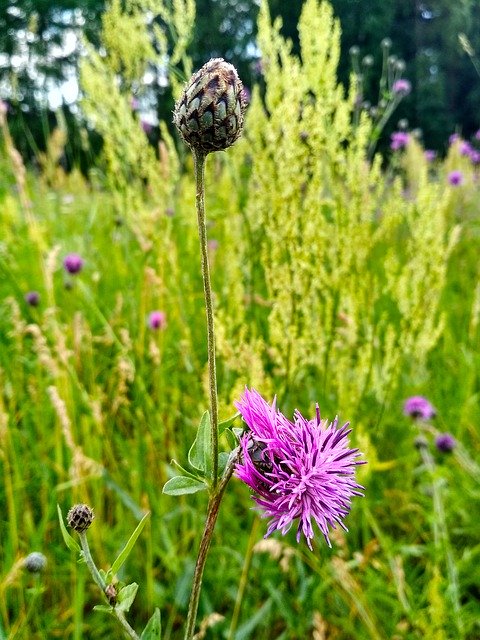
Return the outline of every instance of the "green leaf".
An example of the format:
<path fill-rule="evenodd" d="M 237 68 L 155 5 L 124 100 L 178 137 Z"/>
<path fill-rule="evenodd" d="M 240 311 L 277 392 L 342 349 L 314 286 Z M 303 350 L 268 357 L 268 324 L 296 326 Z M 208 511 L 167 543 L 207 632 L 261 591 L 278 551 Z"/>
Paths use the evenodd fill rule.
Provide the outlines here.
<path fill-rule="evenodd" d="M 115 606 L 116 609 L 123 612 L 128 612 L 136 596 L 138 588 L 138 583 L 132 583 L 122 588 L 118 593 L 117 598 L 117 603 Z"/>
<path fill-rule="evenodd" d="M 229 452 L 220 452 L 218 458 L 218 470 L 219 476 L 222 475 L 225 469 L 231 455 L 231 453 Z"/>
<path fill-rule="evenodd" d="M 169 495 L 179 495 L 195 493 L 206 489 L 207 488 L 204 482 L 189 477 L 181 476 L 175 476 L 166 482 L 163 488 L 163 493 Z"/>
<path fill-rule="evenodd" d="M 236 414 L 229 418 L 218 423 L 218 432 L 219 436 L 226 430 L 230 428 L 234 422 L 241 414 L 238 411 Z"/>
<path fill-rule="evenodd" d="M 143 529 L 146 523 L 147 518 L 149 517 L 150 513 L 146 513 L 132 534 L 124 547 L 114 562 L 109 572 L 112 578 L 120 569 L 128 557 L 136 541 Z"/>
<path fill-rule="evenodd" d="M 198 428 L 196 437 L 190 449 L 188 456 L 188 461 L 192 467 L 204 473 L 206 477 L 209 477 L 211 473 L 211 425 L 209 412 L 207 410 L 202 417 Z"/>
<path fill-rule="evenodd" d="M 157 607 L 149 620 L 141 635 L 140 640 L 161 640 L 161 618 L 160 611 Z"/>
<path fill-rule="evenodd" d="M 92 608 L 96 611 L 98 611 L 106 613 L 113 614 L 113 607 L 109 605 L 96 605 Z"/>
<path fill-rule="evenodd" d="M 81 553 L 81 547 L 77 542 L 68 532 L 66 528 L 60 506 L 57 503 L 57 509 L 60 525 L 61 530 L 64 541 L 67 547 L 72 551 L 79 553 Z"/>

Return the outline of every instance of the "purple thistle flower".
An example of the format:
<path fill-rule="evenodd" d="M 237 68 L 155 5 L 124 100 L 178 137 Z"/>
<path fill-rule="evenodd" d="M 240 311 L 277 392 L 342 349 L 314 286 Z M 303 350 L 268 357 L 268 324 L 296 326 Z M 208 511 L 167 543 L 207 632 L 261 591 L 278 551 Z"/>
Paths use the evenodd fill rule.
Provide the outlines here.
<path fill-rule="evenodd" d="M 362 486 L 355 482 L 355 466 L 366 462 L 354 460 L 360 455 L 358 449 L 348 449 L 348 422 L 339 429 L 337 419 L 332 423 L 320 419 L 318 404 L 315 419 L 306 420 L 297 409 L 294 415 L 294 422 L 287 419 L 276 407 L 276 400 L 270 406 L 257 391 L 246 388 L 243 397 L 235 405 L 242 415 L 250 430 L 241 438 L 242 460 L 236 467 L 236 476 L 255 491 L 253 498 L 262 511 L 264 516 L 270 519 L 265 538 L 278 529 L 284 535 L 290 530 L 294 520 L 298 520 L 297 543 L 303 534 L 311 550 L 314 534 L 312 523 L 313 518 L 330 548 L 329 527 L 335 529 L 337 524 L 347 531 L 342 519 L 350 512 L 351 498 L 355 495 L 362 496 Z"/>
<path fill-rule="evenodd" d="M 459 151 L 462 156 L 468 156 L 472 153 L 471 152 L 473 149 L 469 142 L 463 140 L 460 144 Z"/>
<path fill-rule="evenodd" d="M 454 186 L 458 186 L 462 184 L 464 179 L 463 177 L 463 173 L 462 172 L 458 170 L 453 170 L 455 171 L 451 171 L 448 175 L 448 181 L 450 185 Z"/>
<path fill-rule="evenodd" d="M 157 330 L 166 328 L 166 315 L 163 311 L 155 310 L 150 313 L 148 319 L 148 326 L 153 330 Z"/>
<path fill-rule="evenodd" d="M 456 441 L 454 437 L 449 433 L 444 433 L 438 435 L 435 440 L 435 444 L 437 449 L 442 452 L 446 453 L 450 452 L 454 449 L 456 445 Z"/>
<path fill-rule="evenodd" d="M 395 151 L 399 149 L 403 148 L 408 144 L 409 140 L 409 134 L 404 131 L 396 131 L 391 134 L 391 141 L 390 148 Z"/>
<path fill-rule="evenodd" d="M 474 135 L 474 137 L 475 139 L 480 141 L 480 128 Z"/>
<path fill-rule="evenodd" d="M 75 253 L 72 253 L 67 255 L 64 259 L 63 264 L 66 271 L 71 274 L 76 274 L 82 270 L 84 262 L 81 256 Z"/>
<path fill-rule="evenodd" d="M 474 149 L 473 148 L 470 154 L 470 159 L 473 165 L 474 164 L 475 165 L 480 164 L 480 151 L 478 151 Z"/>
<path fill-rule="evenodd" d="M 454 133 L 449 136 L 449 145 L 451 146 L 453 145 L 461 139 L 460 135 L 458 133 Z"/>
<path fill-rule="evenodd" d="M 35 307 L 39 305 L 40 301 L 40 294 L 36 291 L 30 291 L 25 294 L 24 298 L 27 303 L 28 304 L 33 307 Z"/>
<path fill-rule="evenodd" d="M 432 162 L 436 159 L 437 155 L 437 152 L 434 150 L 428 150 L 430 149 L 426 150 L 425 149 L 424 156 L 427 161 L 428 162 Z"/>
<path fill-rule="evenodd" d="M 404 406 L 404 415 L 409 416 L 415 419 L 421 418 L 419 419 L 427 420 L 436 416 L 436 411 L 432 404 L 423 396 L 412 396 L 405 401 Z"/>
<path fill-rule="evenodd" d="M 392 87 L 393 93 L 402 96 L 408 95 L 411 91 L 411 84 L 409 80 L 401 78 L 394 82 Z"/>

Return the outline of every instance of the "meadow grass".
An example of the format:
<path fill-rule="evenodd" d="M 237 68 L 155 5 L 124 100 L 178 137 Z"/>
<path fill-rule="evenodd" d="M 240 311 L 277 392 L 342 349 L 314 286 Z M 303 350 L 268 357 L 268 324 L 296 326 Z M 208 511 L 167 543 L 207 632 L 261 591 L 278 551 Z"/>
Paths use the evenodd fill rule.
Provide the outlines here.
<path fill-rule="evenodd" d="M 309 1 L 303 24 L 303 67 L 297 63 L 264 12 L 260 40 L 271 67 L 266 70 L 265 108 L 257 92 L 249 109 L 244 140 L 228 155 L 207 160 L 208 229 L 217 325 L 220 419 L 230 417 L 243 386 L 253 384 L 289 414 L 296 408 L 311 416 L 317 400 L 325 417 L 352 420 L 353 438 L 370 463 L 357 474 L 367 489 L 347 519 L 348 533 L 333 532 L 333 551 L 319 540 L 313 553 L 295 542 L 294 532 L 262 541 L 265 523 L 254 514 L 247 487 L 232 479 L 224 499 L 205 573 L 199 614 L 208 638 L 247 639 L 477 639 L 480 635 L 479 451 L 480 387 L 479 174 L 453 145 L 446 159 L 429 166 L 415 141 L 382 172 L 379 158 L 367 164 L 369 122 L 352 129 L 353 96 L 344 96 L 335 81 L 336 27 L 324 6 Z M 166 185 L 144 186 L 145 173 L 129 187 L 106 169 L 106 179 L 86 179 L 51 167 L 24 175 L 4 136 L 0 157 L 0 606 L 0 639 L 99 638 L 121 637 L 114 619 L 92 609 L 100 598 L 84 565 L 64 546 L 55 510 L 83 501 L 94 508 L 96 517 L 88 536 L 96 564 L 106 570 L 146 511 L 152 515 L 118 578 L 141 585 L 129 620 L 139 631 L 157 606 L 161 609 L 164 640 L 182 637 L 196 553 L 206 506 L 205 493 L 177 498 L 162 495 L 162 486 L 176 471 L 171 459 L 183 463 L 208 400 L 204 311 L 191 162 L 168 147 L 154 167 Z M 419 425 L 401 413 L 406 396 L 425 394 L 438 410 L 430 425 Z M 49 559 L 45 573 L 35 577 L 22 569 L 22 558 L 39 550 Z M 451 454 L 440 453 L 432 444 L 435 431 L 452 433 L 459 443 Z M 65 254 L 77 251 L 86 261 L 80 274 L 68 275 L 62 265 Z M 166 312 L 167 327 L 156 331 L 148 326 L 148 314 L 155 309 Z M 448 185 L 448 172 L 461 167 L 467 182 L 456 189 Z M 31 289 L 40 293 L 40 305 L 32 308 L 23 297 Z M 428 451 L 414 447 L 420 431 L 428 437 Z M 318 86 L 314 61 L 327 55 Z M 326 37 L 309 40 L 308 23 L 318 37 L 317 19 Z M 314 43 L 327 40 L 325 52 Z"/>

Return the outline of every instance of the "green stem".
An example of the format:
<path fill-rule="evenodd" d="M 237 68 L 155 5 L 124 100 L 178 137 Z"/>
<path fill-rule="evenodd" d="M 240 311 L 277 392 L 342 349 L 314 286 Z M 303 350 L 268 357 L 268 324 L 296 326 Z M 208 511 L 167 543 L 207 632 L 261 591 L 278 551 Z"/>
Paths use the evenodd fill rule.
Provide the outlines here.
<path fill-rule="evenodd" d="M 106 583 L 100 574 L 92 558 L 85 532 L 79 532 L 79 537 L 84 559 L 91 574 L 93 579 L 104 595 L 107 587 Z M 133 628 L 130 625 L 126 619 L 123 612 L 114 607 L 113 607 L 112 612 L 116 617 L 129 637 L 135 640 L 140 640 L 140 638 Z"/>
<path fill-rule="evenodd" d="M 200 151 L 194 149 L 193 153 L 195 170 L 197 219 L 201 253 L 201 260 L 203 280 L 207 325 L 207 339 L 209 382 L 211 425 L 212 476 L 214 490 L 218 480 L 218 411 L 215 354 L 214 320 L 213 311 L 212 291 L 209 266 L 205 208 L 205 188 L 204 184 L 206 155 Z"/>
<path fill-rule="evenodd" d="M 208 504 L 207 515 L 203 533 L 199 549 L 194 573 L 185 633 L 184 640 L 193 640 L 198 609 L 199 600 L 204 569 L 210 545 L 222 498 L 227 485 L 233 473 L 238 457 L 239 450 L 233 452 L 225 470 L 224 474 L 216 490 L 211 496 Z"/>

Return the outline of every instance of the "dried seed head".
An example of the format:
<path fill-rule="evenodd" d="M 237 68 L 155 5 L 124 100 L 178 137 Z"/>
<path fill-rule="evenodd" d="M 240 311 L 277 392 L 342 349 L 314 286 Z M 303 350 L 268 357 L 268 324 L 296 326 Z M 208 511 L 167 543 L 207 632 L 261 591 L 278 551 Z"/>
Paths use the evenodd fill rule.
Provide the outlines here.
<path fill-rule="evenodd" d="M 23 561 L 23 565 L 24 569 L 33 574 L 40 573 L 44 571 L 46 567 L 47 563 L 47 559 L 43 553 L 39 552 L 31 552 Z"/>
<path fill-rule="evenodd" d="M 67 515 L 67 522 L 70 527 L 79 533 L 86 531 L 92 523 L 95 516 L 92 509 L 87 504 L 77 504 L 70 509 Z"/>
<path fill-rule="evenodd" d="M 234 66 L 219 58 L 209 60 L 197 73 L 195 73 L 186 86 L 182 95 L 176 104 L 174 112 L 174 122 L 184 140 L 192 149 L 196 149 L 206 154 L 210 152 L 226 149 L 234 143 L 241 134 L 246 104 L 241 81 Z"/>

